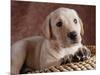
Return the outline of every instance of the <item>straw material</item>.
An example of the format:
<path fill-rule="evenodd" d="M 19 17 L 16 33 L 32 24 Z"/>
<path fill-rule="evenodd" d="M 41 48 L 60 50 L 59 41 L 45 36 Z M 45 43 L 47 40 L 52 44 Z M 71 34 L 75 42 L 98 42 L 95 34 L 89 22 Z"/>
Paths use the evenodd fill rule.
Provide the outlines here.
<path fill-rule="evenodd" d="M 57 66 L 53 66 L 49 68 L 47 68 L 49 69 L 43 72 L 63 72 L 70 71 L 74 71 L 87 70 L 92 70 L 96 68 L 96 64 L 94 63 L 96 63 L 95 58 L 95 56 L 91 57 L 90 59 L 83 62 L 73 63 L 63 65 L 56 67 Z"/>

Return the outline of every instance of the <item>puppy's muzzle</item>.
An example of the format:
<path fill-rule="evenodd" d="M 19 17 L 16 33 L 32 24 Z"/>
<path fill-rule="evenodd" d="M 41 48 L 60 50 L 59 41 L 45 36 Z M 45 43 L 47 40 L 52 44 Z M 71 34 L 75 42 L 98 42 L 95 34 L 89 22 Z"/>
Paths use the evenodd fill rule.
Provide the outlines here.
<path fill-rule="evenodd" d="M 75 41 L 77 40 L 77 33 L 74 31 L 70 32 L 66 35 L 72 40 Z"/>

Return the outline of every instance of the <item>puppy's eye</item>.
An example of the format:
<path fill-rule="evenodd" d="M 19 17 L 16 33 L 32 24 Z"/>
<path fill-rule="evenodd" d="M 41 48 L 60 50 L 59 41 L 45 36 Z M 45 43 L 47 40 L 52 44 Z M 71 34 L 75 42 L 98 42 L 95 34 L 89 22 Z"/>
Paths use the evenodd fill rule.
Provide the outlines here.
<path fill-rule="evenodd" d="M 77 19 L 75 19 L 73 20 L 76 25 L 77 23 Z"/>
<path fill-rule="evenodd" d="M 56 25 L 57 27 L 61 27 L 62 26 L 62 22 L 60 20 Z"/>

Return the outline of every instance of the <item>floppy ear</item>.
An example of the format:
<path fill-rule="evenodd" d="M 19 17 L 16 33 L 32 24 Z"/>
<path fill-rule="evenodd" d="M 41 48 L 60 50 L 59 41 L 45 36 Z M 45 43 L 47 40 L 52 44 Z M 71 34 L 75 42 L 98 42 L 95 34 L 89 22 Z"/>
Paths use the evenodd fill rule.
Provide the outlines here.
<path fill-rule="evenodd" d="M 46 20 L 44 21 L 42 30 L 43 32 L 43 36 L 47 38 L 48 39 L 50 39 L 52 36 L 52 30 L 51 23 L 50 16 L 47 16 Z"/>
<path fill-rule="evenodd" d="M 84 31 L 83 24 L 82 20 L 79 18 L 79 22 L 81 26 L 81 35 L 84 35 Z"/>

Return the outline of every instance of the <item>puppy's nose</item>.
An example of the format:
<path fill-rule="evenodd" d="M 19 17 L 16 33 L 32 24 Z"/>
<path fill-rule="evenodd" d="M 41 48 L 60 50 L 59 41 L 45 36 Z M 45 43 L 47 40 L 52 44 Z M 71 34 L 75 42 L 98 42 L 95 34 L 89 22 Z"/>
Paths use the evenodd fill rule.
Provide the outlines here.
<path fill-rule="evenodd" d="M 70 39 L 75 40 L 77 35 L 78 34 L 74 31 L 71 32 L 67 34 L 69 35 L 67 35 Z"/>

